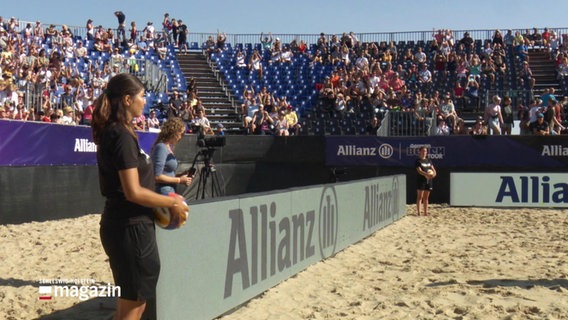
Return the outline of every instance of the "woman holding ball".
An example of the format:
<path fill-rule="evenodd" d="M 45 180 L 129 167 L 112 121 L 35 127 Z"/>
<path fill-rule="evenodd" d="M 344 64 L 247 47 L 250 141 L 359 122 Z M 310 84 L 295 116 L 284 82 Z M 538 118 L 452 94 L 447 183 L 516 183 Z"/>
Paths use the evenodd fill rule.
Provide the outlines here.
<path fill-rule="evenodd" d="M 106 199 L 100 223 L 100 235 L 103 248 L 108 256 L 115 284 L 121 288 L 114 319 L 141 319 L 146 305 L 146 300 L 155 298 L 157 281 L 160 269 L 160 261 L 156 242 L 153 207 L 168 208 L 184 222 L 188 208 L 180 195 L 166 196 L 155 192 L 154 174 L 150 158 L 140 147 L 132 123 L 132 119 L 141 115 L 145 106 L 144 86 L 138 78 L 129 74 L 118 74 L 110 79 L 105 90 L 95 101 L 92 122 L 93 139 L 97 146 L 97 159 L 99 174 L 100 191 Z"/>
<path fill-rule="evenodd" d="M 427 147 L 423 146 L 419 148 L 419 156 L 415 163 L 415 167 L 417 172 L 417 201 L 416 199 L 417 216 L 421 216 L 421 207 L 423 207 L 423 212 L 425 216 L 428 216 L 429 214 L 428 210 L 429 196 L 433 188 L 433 180 L 436 176 L 436 170 L 434 166 L 428 157 L 428 151 Z"/>

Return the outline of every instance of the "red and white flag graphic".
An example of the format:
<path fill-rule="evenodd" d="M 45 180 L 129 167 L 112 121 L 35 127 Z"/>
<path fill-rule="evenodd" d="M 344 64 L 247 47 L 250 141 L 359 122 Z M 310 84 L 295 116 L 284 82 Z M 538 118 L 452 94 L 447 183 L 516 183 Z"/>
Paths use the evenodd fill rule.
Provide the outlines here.
<path fill-rule="evenodd" d="M 51 300 L 52 298 L 52 287 L 50 286 L 39 286 L 39 300 Z"/>

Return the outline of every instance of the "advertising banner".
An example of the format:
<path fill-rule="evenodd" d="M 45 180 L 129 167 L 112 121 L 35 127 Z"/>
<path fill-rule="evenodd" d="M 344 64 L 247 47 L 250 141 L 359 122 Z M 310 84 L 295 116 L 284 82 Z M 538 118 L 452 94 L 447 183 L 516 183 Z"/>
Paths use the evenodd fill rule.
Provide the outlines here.
<path fill-rule="evenodd" d="M 564 136 L 537 137 L 533 136 L 488 136 L 484 137 L 464 136 L 401 137 L 379 137 L 375 136 L 355 137 L 331 136 L 326 138 L 326 166 L 387 166 L 412 167 L 418 155 L 418 149 L 422 146 L 429 147 L 429 157 L 437 166 L 450 167 L 473 167 L 480 166 L 529 168 L 527 167 L 565 167 L 568 163 L 568 139 Z"/>
<path fill-rule="evenodd" d="M 96 146 L 93 141 L 91 128 L 86 126 L 74 126 L 35 122 L 29 122 L 6 120 L 0 120 L 0 166 L 39 166 L 82 165 L 96 165 Z M 138 132 L 140 147 L 148 153 L 158 134 L 154 133 Z"/>
<path fill-rule="evenodd" d="M 568 207 L 568 173 L 451 173 L 450 180 L 450 205 L 455 206 L 498 207 Z"/>
<path fill-rule="evenodd" d="M 191 205 L 190 216 L 185 227 L 172 231 L 157 229 L 157 236 L 162 266 L 158 285 L 157 308 L 157 319 L 212 319 L 241 304 L 319 261 L 330 257 L 352 244 L 399 219 L 405 214 L 406 194 L 406 179 L 402 175 L 293 189 L 277 192 L 244 195 L 238 198 Z"/>

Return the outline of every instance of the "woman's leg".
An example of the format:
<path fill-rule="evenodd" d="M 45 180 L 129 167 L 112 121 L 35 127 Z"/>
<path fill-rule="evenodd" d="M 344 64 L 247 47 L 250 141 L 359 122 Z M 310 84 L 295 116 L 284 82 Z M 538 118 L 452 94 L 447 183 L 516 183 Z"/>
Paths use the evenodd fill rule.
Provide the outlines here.
<path fill-rule="evenodd" d="M 146 303 L 145 301 L 137 301 L 118 298 L 117 309 L 113 320 L 140 320 L 145 309 Z"/>
<path fill-rule="evenodd" d="M 430 191 L 428 190 L 423 190 L 422 197 L 423 211 L 426 217 L 427 216 L 429 215 L 428 209 Z"/>
<path fill-rule="evenodd" d="M 416 215 L 419 216 L 421 215 L 421 207 L 422 199 L 424 191 L 425 190 L 419 190 L 418 188 L 417 192 L 416 209 Z"/>

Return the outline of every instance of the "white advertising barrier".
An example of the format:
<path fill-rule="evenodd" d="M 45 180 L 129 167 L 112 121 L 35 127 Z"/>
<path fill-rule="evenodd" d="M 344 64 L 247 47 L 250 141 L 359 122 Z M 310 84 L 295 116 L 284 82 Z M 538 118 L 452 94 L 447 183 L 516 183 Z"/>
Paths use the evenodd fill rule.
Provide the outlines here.
<path fill-rule="evenodd" d="M 232 309 L 303 270 L 309 266 L 334 254 L 404 216 L 406 200 L 406 178 L 403 174 L 393 176 L 311 187 L 289 189 L 284 191 L 242 195 L 237 198 L 213 200 L 205 203 L 190 204 L 191 210 L 187 224 L 179 230 L 157 230 L 157 237 L 162 267 L 157 290 L 157 319 L 173 320 L 178 319 L 211 319 Z"/>
<path fill-rule="evenodd" d="M 477 206 L 500 207 L 568 207 L 568 174 L 560 173 L 451 173 L 450 180 L 450 205 L 455 206 Z"/>

